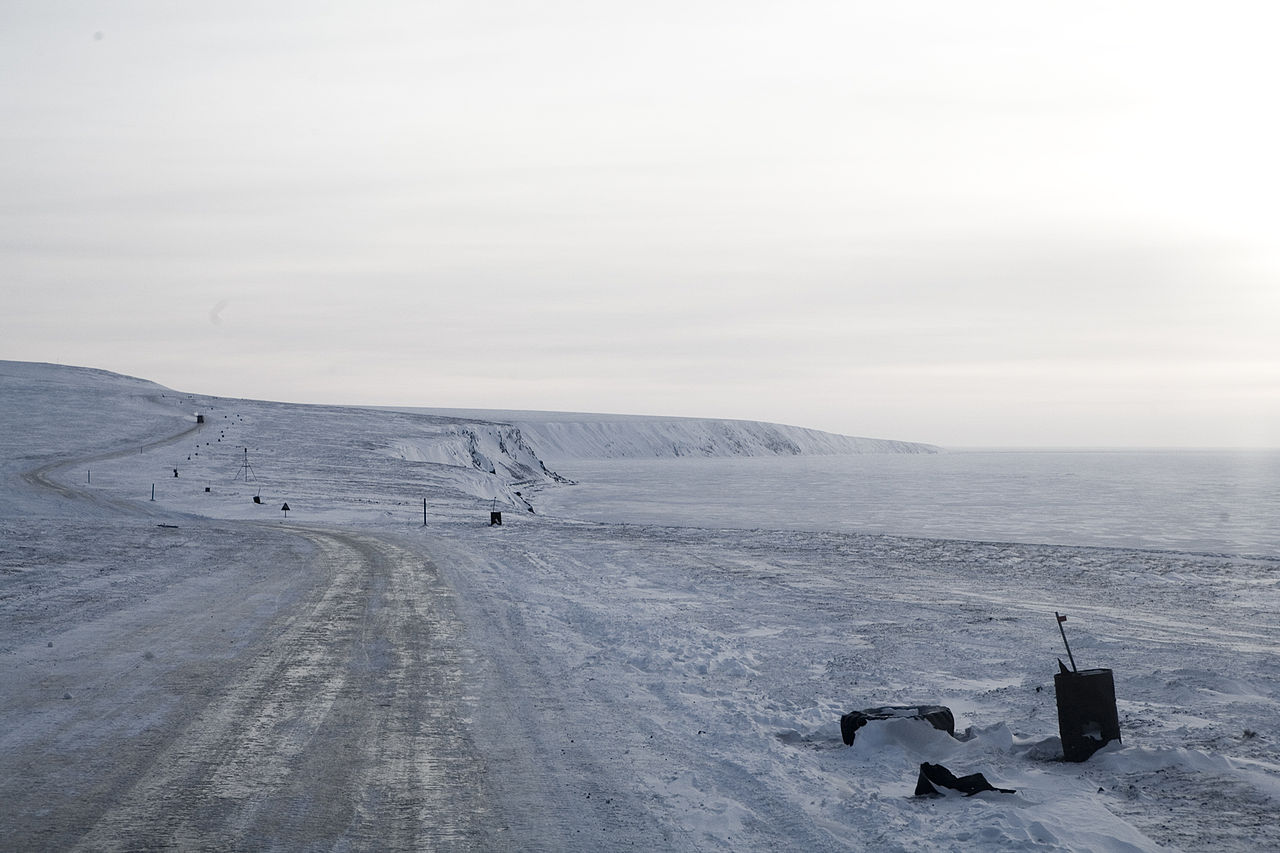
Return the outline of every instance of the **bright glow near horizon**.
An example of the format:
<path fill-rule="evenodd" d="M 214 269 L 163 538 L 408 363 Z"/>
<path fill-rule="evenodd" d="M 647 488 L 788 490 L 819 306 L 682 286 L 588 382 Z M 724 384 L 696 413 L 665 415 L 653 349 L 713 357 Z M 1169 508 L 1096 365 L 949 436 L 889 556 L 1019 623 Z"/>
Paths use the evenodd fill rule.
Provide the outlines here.
<path fill-rule="evenodd" d="M 1280 122 L 1270 104 L 1280 61 L 1269 42 L 1279 15 L 1261 3 L 1122 3 L 433 3 L 7 4 L 0 17 L 0 283 L 0 357 L 104 367 L 190 391 L 291 401 L 624 412 L 772 420 L 852 434 L 960 445 L 1280 445 Z"/>

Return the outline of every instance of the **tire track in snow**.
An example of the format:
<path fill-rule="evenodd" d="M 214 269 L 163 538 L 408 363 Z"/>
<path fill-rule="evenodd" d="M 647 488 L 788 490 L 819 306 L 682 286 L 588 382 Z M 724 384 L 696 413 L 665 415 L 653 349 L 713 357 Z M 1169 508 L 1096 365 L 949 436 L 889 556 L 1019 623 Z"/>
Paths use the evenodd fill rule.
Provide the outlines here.
<path fill-rule="evenodd" d="M 315 543 L 330 583 L 291 619 L 277 640 L 231 681 L 194 722 L 175 735 L 146 770 L 76 846 L 81 850 L 150 849 L 376 848 L 386 850 L 491 846 L 484 837 L 484 772 L 461 721 L 462 673 L 455 623 L 438 605 L 444 591 L 431 567 L 409 553 L 375 539 L 341 533 L 292 528 Z"/>

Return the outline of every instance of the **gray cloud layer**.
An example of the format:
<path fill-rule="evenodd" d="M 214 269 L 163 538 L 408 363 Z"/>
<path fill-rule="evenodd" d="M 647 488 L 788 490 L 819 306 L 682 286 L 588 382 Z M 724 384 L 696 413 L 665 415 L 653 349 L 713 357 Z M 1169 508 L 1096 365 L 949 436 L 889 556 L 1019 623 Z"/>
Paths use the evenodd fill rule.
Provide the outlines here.
<path fill-rule="evenodd" d="M 841 431 L 956 444 L 1276 444 L 1280 437 L 1279 307 L 1275 148 L 1280 132 L 1263 99 L 1277 71 L 1255 8 L 1223 4 L 1209 21 L 1162 4 L 801 4 L 331 4 L 242 4 L 96 3 L 4 9 L 0 24 L 0 269 L 5 287 L 2 357 L 106 366 L 191 390 L 295 400 L 597 410 L 765 418 Z"/>

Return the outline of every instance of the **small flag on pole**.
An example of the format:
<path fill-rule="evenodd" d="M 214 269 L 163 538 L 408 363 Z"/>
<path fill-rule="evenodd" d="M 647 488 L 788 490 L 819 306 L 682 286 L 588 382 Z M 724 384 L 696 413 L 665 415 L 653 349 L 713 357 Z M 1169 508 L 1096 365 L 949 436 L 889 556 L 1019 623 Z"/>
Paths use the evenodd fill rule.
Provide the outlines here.
<path fill-rule="evenodd" d="M 1064 622 L 1068 619 L 1065 615 L 1055 614 L 1059 623 Z"/>

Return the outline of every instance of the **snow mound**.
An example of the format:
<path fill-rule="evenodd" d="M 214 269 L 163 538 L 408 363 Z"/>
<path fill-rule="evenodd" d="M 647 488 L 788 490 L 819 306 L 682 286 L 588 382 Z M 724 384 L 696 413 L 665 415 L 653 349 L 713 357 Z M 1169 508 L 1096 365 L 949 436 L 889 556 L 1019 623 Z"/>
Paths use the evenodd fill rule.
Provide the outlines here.
<path fill-rule="evenodd" d="M 872 795 L 864 808 L 892 809 L 905 837 L 926 839 L 943 849 L 1021 850 L 1040 847 L 1120 853 L 1162 850 L 1161 846 L 1109 810 L 1095 785 L 1066 766 L 1048 771 L 1011 760 L 1012 736 L 1005 723 L 970 730 L 967 741 L 956 740 L 921 720 L 895 719 L 870 722 L 859 731 L 856 741 L 845 754 Z M 920 798 L 911 796 L 920 763 L 942 763 L 958 776 L 982 772 L 995 787 L 1012 789 L 1016 793 L 984 792 L 968 797 Z"/>

